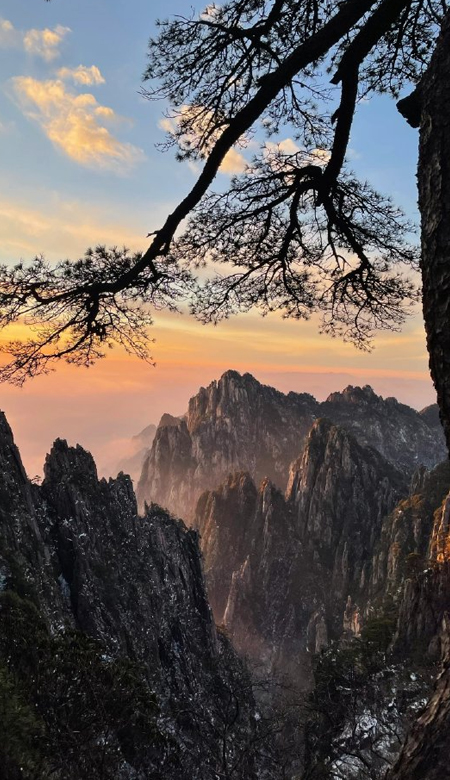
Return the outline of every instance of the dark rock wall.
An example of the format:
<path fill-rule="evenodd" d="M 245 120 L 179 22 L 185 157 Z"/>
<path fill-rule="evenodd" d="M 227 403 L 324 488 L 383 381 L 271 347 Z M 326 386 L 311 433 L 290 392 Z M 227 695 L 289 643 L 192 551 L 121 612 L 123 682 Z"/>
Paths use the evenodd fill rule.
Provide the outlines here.
<path fill-rule="evenodd" d="M 80 447 L 70 448 L 65 441 L 56 441 L 45 463 L 45 478 L 40 488 L 28 482 L 9 428 L 3 415 L 0 419 L 0 590 L 12 590 L 25 597 L 30 590 L 54 633 L 73 626 L 100 642 L 107 657 L 126 657 L 143 665 L 150 689 L 156 692 L 160 703 L 162 728 L 177 745 L 185 770 L 176 777 L 210 779 L 223 769 L 224 744 L 218 736 L 220 723 L 232 698 L 239 690 L 239 716 L 231 721 L 227 732 L 227 761 L 234 762 L 241 746 L 251 742 L 254 726 L 253 701 L 246 671 L 224 636 L 217 633 L 206 595 L 197 533 L 155 507 L 143 517 L 138 517 L 130 479 L 122 475 L 116 480 L 98 480 L 93 458 Z M 242 777 L 253 778 L 252 760 L 242 762 Z"/>

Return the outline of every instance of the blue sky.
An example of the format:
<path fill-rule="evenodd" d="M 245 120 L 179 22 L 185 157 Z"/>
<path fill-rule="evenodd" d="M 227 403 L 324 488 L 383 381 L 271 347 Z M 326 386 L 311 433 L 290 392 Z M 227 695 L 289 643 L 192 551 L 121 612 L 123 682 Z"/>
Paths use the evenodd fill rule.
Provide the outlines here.
<path fill-rule="evenodd" d="M 165 135 L 158 127 L 161 106 L 143 99 L 138 94 L 145 65 L 147 41 L 152 30 L 156 14 L 162 11 L 162 4 L 153 9 L 149 3 L 97 2 L 54 0 L 50 3 L 38 2 L 31 4 L 25 0 L 7 0 L 2 5 L 2 16 L 18 30 L 70 28 L 58 49 L 59 55 L 50 61 L 26 52 L 19 46 L 0 47 L 0 70 L 2 78 L 0 101 L 0 120 L 2 124 L 2 181 L 10 197 L 35 202 L 33 191 L 39 194 L 36 199 L 41 202 L 60 196 L 70 200 L 109 206 L 113 213 L 120 211 L 143 236 L 153 224 L 155 211 L 159 215 L 159 209 L 174 202 L 179 192 L 185 191 L 193 177 L 192 173 L 155 149 L 155 143 Z M 79 89 L 67 86 L 73 92 L 89 91 L 103 105 L 113 108 L 116 114 L 126 119 L 113 130 L 121 140 L 143 151 L 142 160 L 120 175 L 109 170 L 91 169 L 77 163 L 55 147 L 33 121 L 25 117 L 13 98 L 10 80 L 15 77 L 30 77 L 41 81 L 55 78 L 60 67 L 75 68 L 81 64 L 99 67 L 105 80 L 105 84 Z"/>
<path fill-rule="evenodd" d="M 194 177 L 189 168 L 175 162 L 171 153 L 162 154 L 154 145 L 165 136 L 158 125 L 164 107 L 159 103 L 146 101 L 138 94 L 146 61 L 147 40 L 153 31 L 155 18 L 186 11 L 186 2 L 180 0 L 120 2 L 116 0 L 53 0 L 49 3 L 25 0 L 3 0 L 2 15 L 18 31 L 54 29 L 58 26 L 71 29 L 64 36 L 54 59 L 46 61 L 40 56 L 28 54 L 19 46 L 0 47 L 0 69 L 2 80 L 0 99 L 0 120 L 2 124 L 2 182 L 10 197 L 34 201 L 33 192 L 39 193 L 36 199 L 40 204 L 53 197 L 85 203 L 101 204 L 113 214 L 119 213 L 144 237 L 156 219 L 188 189 Z M 107 169 L 91 168 L 79 164 L 55 147 L 36 123 L 25 116 L 15 100 L 10 80 L 16 77 L 31 77 L 37 81 L 57 78 L 56 73 L 61 67 L 74 68 L 80 65 L 98 66 L 106 82 L 93 87 L 66 86 L 73 93 L 86 91 L 94 95 L 98 102 L 113 109 L 123 119 L 112 130 L 122 142 L 130 144 L 144 153 L 136 164 L 120 174 Z M 415 167 L 417 136 L 400 117 L 391 99 L 380 98 L 360 107 L 351 140 L 352 164 L 358 174 L 368 178 L 379 189 L 390 193 L 412 215 L 415 211 Z M 36 249 L 45 252 L 45 245 Z"/>
<path fill-rule="evenodd" d="M 3 0 L 0 16 L 0 185 L 0 262 L 16 262 L 42 252 L 51 260 L 79 256 L 88 245 L 99 242 L 143 248 L 146 233 L 156 228 L 193 183 L 194 174 L 187 164 L 176 163 L 171 152 L 163 154 L 154 147 L 165 136 L 159 125 L 164 105 L 144 100 L 139 94 L 148 43 L 156 18 L 184 12 L 192 6 L 184 0 L 120 0 Z M 162 314 L 156 317 L 156 370 L 116 356 L 85 372 L 61 367 L 54 376 L 36 380 L 21 391 L 7 387 L 0 388 L 0 401 L 13 424 L 26 458 L 34 471 L 55 434 L 86 444 L 101 459 L 105 448 L 111 449 L 112 428 L 119 443 L 165 412 L 183 413 L 189 395 L 228 368 L 250 371 L 261 379 L 284 389 L 309 390 L 320 397 L 349 383 L 371 383 L 380 394 L 393 394 L 418 407 L 434 401 L 420 316 L 409 321 L 402 334 L 380 334 L 372 356 L 317 334 L 317 323 L 287 323 L 251 314 L 213 329 L 203 327 L 190 320 Z M 389 98 L 377 98 L 360 106 L 351 139 L 351 165 L 381 191 L 391 194 L 410 216 L 416 217 L 416 183 L 417 133 L 408 127 Z M 128 409 L 127 414 L 118 414 L 118 406 Z"/>

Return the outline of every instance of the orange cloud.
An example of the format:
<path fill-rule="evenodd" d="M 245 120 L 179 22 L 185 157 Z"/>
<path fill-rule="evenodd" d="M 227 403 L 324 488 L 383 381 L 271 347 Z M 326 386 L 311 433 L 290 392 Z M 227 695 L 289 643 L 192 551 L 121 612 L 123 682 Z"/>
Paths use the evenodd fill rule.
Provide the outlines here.
<path fill-rule="evenodd" d="M 30 199 L 0 199 L 0 233 L 2 237 L 0 256 L 4 261 L 16 262 L 23 258 L 28 259 L 42 252 L 48 260 L 54 260 L 81 256 L 88 246 L 99 244 L 126 246 L 133 251 L 141 251 L 148 241 L 145 237 L 146 232 L 156 229 L 171 204 L 162 203 L 154 212 L 150 223 L 144 204 L 141 213 L 110 203 L 99 204 L 67 199 L 55 193 L 49 193 L 43 190 L 38 192 L 35 199 L 40 201 L 39 206 Z"/>
<path fill-rule="evenodd" d="M 63 43 L 64 39 L 70 31 L 70 28 L 59 25 L 52 29 L 47 28 L 43 29 L 31 29 L 27 31 L 21 31 L 16 29 L 9 20 L 0 19 L 0 47 L 5 48 L 22 48 L 28 53 L 42 58 L 47 62 L 51 62 L 60 55 L 60 48 Z"/>
<path fill-rule="evenodd" d="M 57 74 L 60 79 L 67 80 L 71 80 L 77 83 L 85 86 L 92 85 L 97 85 L 105 83 L 105 80 L 98 67 L 94 65 L 89 67 L 80 65 L 78 67 L 74 68 L 63 67 L 58 70 Z"/>
<path fill-rule="evenodd" d="M 116 441 L 118 461 L 121 455 L 120 440 L 126 440 L 152 422 L 157 422 L 164 411 L 182 415 L 186 410 L 188 398 L 229 368 L 252 373 L 261 381 L 287 391 L 310 392 L 320 399 L 350 384 L 371 384 L 378 393 L 397 396 L 400 400 L 420 408 L 436 400 L 428 373 L 424 336 L 419 320 L 411 323 L 402 334 L 387 334 L 378 344 L 378 349 L 370 356 L 358 352 L 350 346 L 317 334 L 317 323 L 289 322 L 275 316 L 263 319 L 252 314 L 236 318 L 216 327 L 203 327 L 191 318 L 158 312 L 154 326 L 156 369 L 116 349 L 107 358 L 88 370 L 60 364 L 55 374 L 34 380 L 20 389 L 0 385 L 0 403 L 12 425 L 30 474 L 34 475 L 40 471 L 44 456 L 56 436 L 66 437 L 74 444 L 78 442 L 92 451 L 100 466 L 112 457 L 112 442 Z M 23 338 L 24 332 L 18 329 L 15 334 Z M 117 413 L 126 408 L 126 414 Z"/>
<path fill-rule="evenodd" d="M 223 173 L 232 175 L 244 172 L 247 166 L 247 161 L 242 153 L 239 152 L 236 148 L 232 148 L 226 155 L 221 165 L 219 170 Z M 192 106 L 183 105 L 178 116 L 163 118 L 158 125 L 170 135 L 175 134 L 177 128 L 182 122 L 195 114 L 195 110 Z M 180 140 L 181 146 L 195 143 L 201 135 L 201 120 L 197 119 L 192 125 L 189 132 L 182 136 Z M 217 131 L 209 140 L 208 145 L 201 151 L 207 153 L 219 136 L 221 131 Z"/>
<path fill-rule="evenodd" d="M 38 123 L 49 139 L 69 157 L 76 162 L 87 167 L 108 169 L 118 173 L 126 172 L 144 158 L 143 151 L 129 143 L 120 142 L 103 124 L 106 121 L 110 122 L 119 118 L 112 109 L 99 105 L 93 95 L 89 93 L 75 94 L 67 90 L 63 80 L 50 80 L 40 81 L 31 77 L 13 77 L 12 82 L 15 95 L 24 114 Z"/>
<path fill-rule="evenodd" d="M 50 62 L 57 58 L 60 54 L 60 47 L 66 35 L 70 32 L 70 28 L 58 25 L 52 30 L 47 28 L 42 30 L 32 29 L 26 32 L 23 37 L 23 44 L 25 49 L 28 53 L 42 57 L 45 61 Z"/>

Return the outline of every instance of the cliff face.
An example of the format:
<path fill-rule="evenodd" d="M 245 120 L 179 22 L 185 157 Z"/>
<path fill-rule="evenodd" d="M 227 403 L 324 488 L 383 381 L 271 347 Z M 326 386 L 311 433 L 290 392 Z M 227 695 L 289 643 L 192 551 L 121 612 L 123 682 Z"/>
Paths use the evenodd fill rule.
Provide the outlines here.
<path fill-rule="evenodd" d="M 201 388 L 198 394 L 190 400 L 186 417 L 167 426 L 163 418 L 159 427 L 150 453 L 144 464 L 137 492 L 140 505 L 145 501 L 153 501 L 190 520 L 197 500 L 204 490 L 216 488 L 232 472 L 246 470 L 257 482 L 267 476 L 277 484 L 285 486 L 290 462 L 296 455 L 315 417 L 318 404 L 309 394 L 282 393 L 259 383 L 249 374 L 241 375 L 233 371 L 229 371 L 207 388 Z"/>
<path fill-rule="evenodd" d="M 280 671 L 297 684 L 307 685 L 309 674 L 309 665 L 305 656 L 307 652 L 307 628 L 313 613 L 323 606 L 316 572 L 307 567 L 299 535 L 296 530 L 293 515 L 282 494 L 266 479 L 261 485 L 255 507 L 252 525 L 257 532 L 252 539 L 246 555 L 232 576 L 224 619 L 225 626 L 236 648 L 270 671 Z"/>
<path fill-rule="evenodd" d="M 310 698 L 311 716 L 307 725 L 305 778 L 338 777 L 343 766 L 347 780 L 358 780 L 367 774 L 376 779 L 402 780 L 450 778 L 447 759 L 450 716 L 450 672 L 448 606 L 450 602 L 450 569 L 448 535 L 450 464 L 446 462 L 429 472 L 422 469 L 414 476 L 410 492 L 382 522 L 381 533 L 375 545 L 365 586 L 357 598 L 361 606 L 362 626 L 356 643 L 349 631 L 343 642 L 330 646 L 316 662 L 315 685 Z M 354 608 L 349 610 L 347 620 L 350 624 L 356 613 Z"/>
<path fill-rule="evenodd" d="M 270 668 L 280 668 L 303 683 L 308 683 L 310 654 L 318 651 L 327 644 L 329 638 L 342 634 L 344 612 L 349 610 L 348 597 L 358 600 L 365 587 L 374 546 L 380 537 L 383 519 L 407 489 L 405 477 L 373 449 L 361 446 L 350 434 L 326 420 L 317 420 L 311 429 L 303 454 L 292 466 L 287 492 L 285 498 L 269 480 L 263 480 L 258 492 L 247 474 L 231 476 L 220 489 L 203 494 L 197 505 L 195 524 L 200 532 L 209 592 L 216 619 L 224 622 L 237 648 L 255 659 L 264 659 Z"/>
<path fill-rule="evenodd" d="M 242 472 L 230 476 L 217 490 L 203 493 L 197 504 L 194 523 L 200 534 L 202 552 L 204 557 L 205 573 L 208 585 L 208 596 L 217 623 L 222 623 L 229 595 L 233 572 L 238 570 L 246 559 L 251 549 L 254 539 L 260 535 L 262 528 L 257 512 L 259 497 L 258 491 L 248 473 Z"/>
<path fill-rule="evenodd" d="M 443 561 L 441 545 L 445 543 L 446 503 L 442 505 L 450 484 L 450 463 L 446 461 L 429 471 L 422 469 L 417 472 L 410 487 L 410 494 L 399 503 L 391 514 L 384 519 L 379 542 L 375 545 L 368 587 L 368 597 L 373 602 L 390 595 L 397 600 L 406 579 L 414 578 L 420 571 L 427 567 L 429 558 Z"/>
<path fill-rule="evenodd" d="M 191 521 L 196 502 L 203 491 L 214 489 L 235 471 L 247 471 L 256 483 L 267 477 L 279 488 L 285 490 L 290 464 L 301 452 L 311 426 L 316 418 L 326 417 L 350 431 L 365 446 L 372 446 L 409 477 L 421 463 L 430 468 L 445 457 L 443 432 L 432 411 L 421 414 L 391 398 L 383 400 L 368 387 L 360 388 L 349 387 L 341 393 L 334 393 L 323 403 L 318 403 L 311 395 L 291 393 L 287 395 L 261 384 L 247 373 L 243 376 L 229 370 L 216 382 L 201 390 L 189 403 L 188 411 L 183 419 L 171 418 L 169 425 L 163 419 L 143 468 L 138 488 L 139 503 L 154 501 Z"/>
<path fill-rule="evenodd" d="M 395 505 L 408 488 L 402 473 L 372 448 L 362 446 L 342 428 L 326 420 L 319 420 L 313 427 L 309 435 L 303 455 L 293 464 L 287 490 L 288 499 L 295 508 L 298 527 L 306 548 L 317 557 L 329 573 L 329 585 L 337 598 L 354 597 L 364 588 L 372 552 L 381 530 L 383 518 Z"/>
<path fill-rule="evenodd" d="M 440 658 L 441 648 L 441 626 L 450 605 L 450 571 L 449 536 L 450 494 L 439 501 L 437 495 L 430 505 L 435 507 L 431 518 L 432 532 L 428 542 L 425 559 L 415 571 L 410 572 L 404 585 L 399 611 L 399 617 L 395 641 L 395 646 L 401 651 L 405 646 L 420 645 L 424 653 L 432 659 Z M 448 464 L 444 472 L 448 477 Z"/>
<path fill-rule="evenodd" d="M 398 468 L 409 474 L 421 465 L 431 468 L 446 458 L 447 454 L 442 427 L 440 423 L 436 404 L 420 412 L 398 402 L 394 397 L 383 398 L 376 395 L 369 385 L 362 388 L 349 386 L 343 392 L 331 394 L 321 406 L 321 415 L 329 418 L 353 433 L 361 444 L 373 447 Z"/>
<path fill-rule="evenodd" d="M 32 598 L 53 635 L 75 628 L 98 642 L 105 659 L 126 658 L 143 668 L 149 690 L 156 695 L 161 709 L 160 727 L 178 763 L 175 775 L 167 771 L 167 752 L 158 756 L 160 777 L 212 778 L 217 771 L 224 771 L 223 761 L 235 761 L 240 750 L 254 738 L 253 705 L 245 670 L 224 637 L 217 634 L 206 596 L 197 533 L 155 508 L 139 519 L 130 479 L 122 475 L 116 480 L 98 480 L 93 458 L 79 446 L 71 448 L 63 441 L 56 441 L 45 463 L 45 478 L 40 488 L 29 484 L 4 416 L 0 420 L 0 598 Z M 225 723 L 232 692 L 239 697 L 239 716 Z M 254 758 L 244 750 L 243 777 L 252 778 Z M 131 764 L 127 772 L 115 776 L 139 778 L 138 767 Z M 226 749 L 219 738 L 221 719 L 227 736 Z M 145 763 L 148 778 L 150 757 L 141 757 L 139 767 Z M 0 643 L 0 657 L 5 640 Z"/>

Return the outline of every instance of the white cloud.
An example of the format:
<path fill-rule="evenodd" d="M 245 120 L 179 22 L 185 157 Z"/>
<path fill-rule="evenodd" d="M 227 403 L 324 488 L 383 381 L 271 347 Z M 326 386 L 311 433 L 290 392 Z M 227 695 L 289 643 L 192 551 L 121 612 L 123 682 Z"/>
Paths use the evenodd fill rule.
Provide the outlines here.
<path fill-rule="evenodd" d="M 265 147 L 266 155 L 272 159 L 275 154 L 281 157 L 298 155 L 302 165 L 310 165 L 325 166 L 329 161 L 331 154 L 329 150 L 321 149 L 317 148 L 310 151 L 303 150 L 292 138 L 287 138 L 277 142 L 266 142 Z"/>
<path fill-rule="evenodd" d="M 59 25 L 52 29 L 47 28 L 43 29 L 31 29 L 27 31 L 21 31 L 16 29 L 9 20 L 0 19 L 0 47 L 5 48 L 23 48 L 27 53 L 41 57 L 46 61 L 50 62 L 57 58 L 60 54 L 60 48 L 66 35 L 70 32 L 70 28 Z"/>
<path fill-rule="evenodd" d="M 247 166 L 247 162 L 244 156 L 239 152 L 236 149 L 232 148 L 226 155 L 219 169 L 222 173 L 231 174 L 236 174 L 244 172 Z"/>
<path fill-rule="evenodd" d="M 94 65 L 89 67 L 80 65 L 76 68 L 72 68 L 64 67 L 58 70 L 57 74 L 60 79 L 67 80 L 71 80 L 79 84 L 86 85 L 97 85 L 105 83 L 105 80 L 98 67 Z"/>
<path fill-rule="evenodd" d="M 24 48 L 28 53 L 42 57 L 45 61 L 50 62 L 57 58 L 60 54 L 59 50 L 65 36 L 70 32 L 70 28 L 59 25 L 52 30 L 47 28 L 42 30 L 32 29 L 24 33 L 23 42 Z"/>
<path fill-rule="evenodd" d="M 159 125 L 163 130 L 169 134 L 175 134 L 179 124 L 193 115 L 194 121 L 190 128 L 190 132 L 182 136 L 180 140 L 181 146 L 193 143 L 201 137 L 201 119 L 195 119 L 196 108 L 185 104 L 181 107 L 179 115 L 171 118 L 166 117 L 160 120 Z M 223 173 L 231 175 L 244 172 L 247 166 L 247 161 L 243 154 L 239 152 L 236 148 L 232 148 L 226 155 L 219 169 Z M 219 136 L 221 131 L 217 129 L 217 132 L 210 137 L 208 146 L 201 150 L 207 154 Z M 193 171 L 198 172 L 198 165 L 191 161 L 190 166 Z"/>
<path fill-rule="evenodd" d="M 69 157 L 78 163 L 87 167 L 108 169 L 120 173 L 125 172 L 144 158 L 143 151 L 129 143 L 120 142 L 105 126 L 105 122 L 113 122 L 121 119 L 111 108 L 99 105 L 93 95 L 89 93 L 75 94 L 69 91 L 62 80 L 37 80 L 31 77 L 14 77 L 12 81 L 14 92 L 19 105 L 25 115 L 37 122 L 51 141 Z"/>
<path fill-rule="evenodd" d="M 15 29 L 11 22 L 0 17 L 0 47 L 5 48 L 14 47 L 20 44 L 20 34 Z"/>

